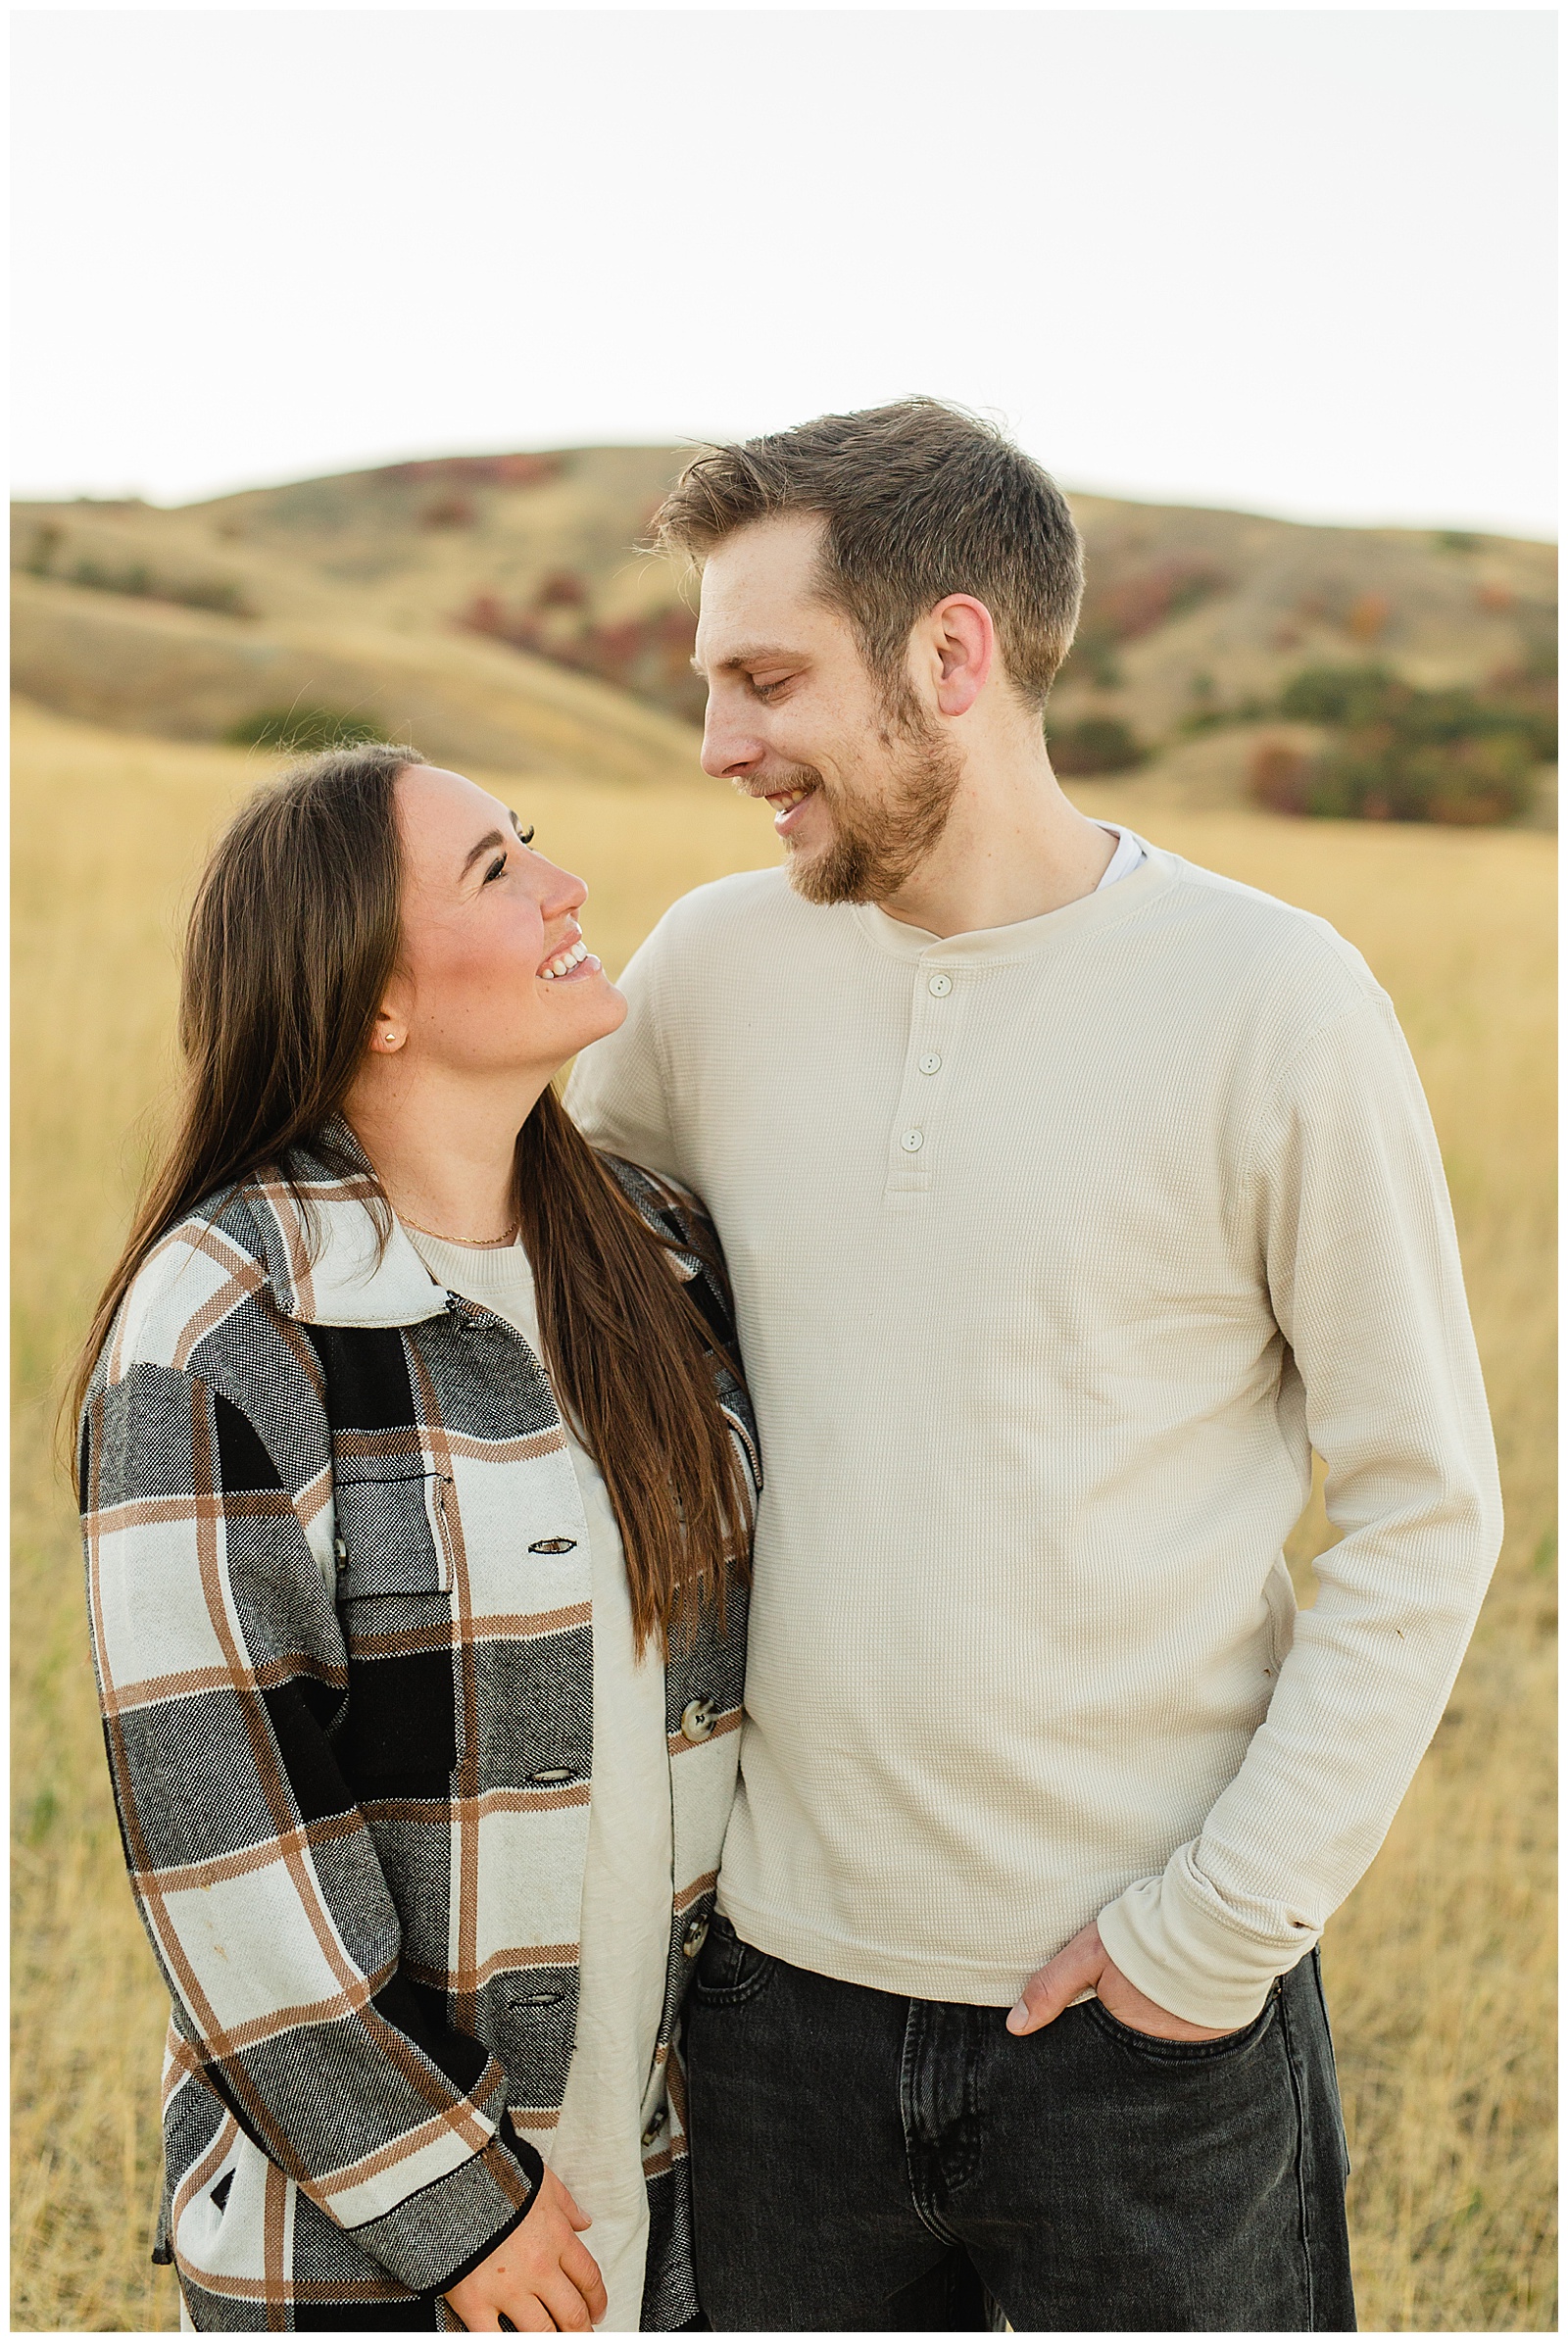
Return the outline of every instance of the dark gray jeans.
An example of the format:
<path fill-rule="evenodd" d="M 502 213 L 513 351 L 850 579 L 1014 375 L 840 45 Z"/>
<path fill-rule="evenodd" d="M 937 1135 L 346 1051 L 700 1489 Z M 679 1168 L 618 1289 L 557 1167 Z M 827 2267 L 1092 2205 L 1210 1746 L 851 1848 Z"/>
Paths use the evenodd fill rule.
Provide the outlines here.
<path fill-rule="evenodd" d="M 1017 2331 L 1350 2331 L 1355 2323 L 1344 2205 L 1348 2162 L 1316 1953 L 1278 1982 L 1254 2023 L 1212 2043 L 1168 2043 L 1129 2030 L 1092 2000 L 1022 2040 L 1005 2033 L 1005 2010 L 906 1999 L 808 1974 L 746 1945 L 715 1917 L 686 2004 L 698 2294 L 715 2330 L 981 2330 L 1004 2318 Z"/>

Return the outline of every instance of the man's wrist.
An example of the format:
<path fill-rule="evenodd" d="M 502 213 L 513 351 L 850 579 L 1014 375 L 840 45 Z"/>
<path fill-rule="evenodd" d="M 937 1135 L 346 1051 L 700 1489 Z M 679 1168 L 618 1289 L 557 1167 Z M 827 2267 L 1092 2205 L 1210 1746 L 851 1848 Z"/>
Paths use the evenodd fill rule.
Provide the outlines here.
<path fill-rule="evenodd" d="M 1159 1877 L 1136 1882 L 1100 1913 L 1098 1923 L 1104 1951 L 1130 1984 L 1157 2007 L 1192 2024 L 1220 2033 L 1250 2025 L 1260 2010 L 1277 1974 L 1295 1961 L 1279 1962 L 1272 1946 L 1265 1946 L 1198 1909 L 1171 1877 L 1172 1865 Z"/>

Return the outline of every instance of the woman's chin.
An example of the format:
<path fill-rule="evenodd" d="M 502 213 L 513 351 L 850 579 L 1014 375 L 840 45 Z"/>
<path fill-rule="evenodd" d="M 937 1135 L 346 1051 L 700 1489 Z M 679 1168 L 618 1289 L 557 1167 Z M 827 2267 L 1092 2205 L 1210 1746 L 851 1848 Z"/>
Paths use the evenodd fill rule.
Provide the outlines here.
<path fill-rule="evenodd" d="M 561 1019 L 558 1029 L 560 1042 L 574 1053 L 618 1029 L 628 1015 L 628 1002 L 601 967 L 564 983 L 550 1004 L 553 1013 Z"/>

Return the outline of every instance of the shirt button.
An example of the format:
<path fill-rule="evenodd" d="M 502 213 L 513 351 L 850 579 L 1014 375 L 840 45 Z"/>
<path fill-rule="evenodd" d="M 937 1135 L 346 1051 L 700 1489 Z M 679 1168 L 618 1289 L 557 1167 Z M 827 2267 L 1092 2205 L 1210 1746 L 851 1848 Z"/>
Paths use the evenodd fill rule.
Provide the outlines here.
<path fill-rule="evenodd" d="M 643 2131 L 641 2144 L 645 2147 L 652 2146 L 665 2126 L 667 2116 L 666 2110 L 662 2106 L 655 2112 Z"/>
<path fill-rule="evenodd" d="M 940 999 L 945 998 L 950 994 L 953 988 L 952 978 L 944 973 L 936 973 L 929 979 L 928 990 L 932 997 Z"/>
<path fill-rule="evenodd" d="M 910 1129 L 902 1134 L 901 1147 L 909 1153 L 917 1152 L 923 1146 L 923 1133 L 917 1129 Z"/>
<path fill-rule="evenodd" d="M 690 1742 L 702 1742 L 711 1735 L 713 1729 L 713 1715 L 710 1703 L 701 1700 L 694 1700 L 686 1704 L 681 1716 L 681 1732 Z"/>
<path fill-rule="evenodd" d="M 943 1061 L 939 1052 L 931 1051 L 922 1055 L 918 1061 L 918 1069 L 924 1075 L 934 1075 L 941 1067 Z"/>

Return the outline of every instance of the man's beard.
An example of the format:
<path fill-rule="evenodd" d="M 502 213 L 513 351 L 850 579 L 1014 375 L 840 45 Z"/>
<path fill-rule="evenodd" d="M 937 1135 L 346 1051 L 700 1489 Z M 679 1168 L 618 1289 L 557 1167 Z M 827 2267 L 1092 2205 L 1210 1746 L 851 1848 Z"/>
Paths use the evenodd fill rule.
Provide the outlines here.
<path fill-rule="evenodd" d="M 790 885 L 807 901 L 820 905 L 885 901 L 904 886 L 941 839 L 951 814 L 961 776 L 961 763 L 956 748 L 943 738 L 916 707 L 890 711 L 891 724 L 880 736 L 893 753 L 890 785 L 878 801 L 866 803 L 829 791 L 816 770 L 803 766 L 774 787 L 808 789 L 825 797 L 834 828 L 829 844 L 811 854 L 795 849 L 786 838 Z"/>

